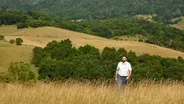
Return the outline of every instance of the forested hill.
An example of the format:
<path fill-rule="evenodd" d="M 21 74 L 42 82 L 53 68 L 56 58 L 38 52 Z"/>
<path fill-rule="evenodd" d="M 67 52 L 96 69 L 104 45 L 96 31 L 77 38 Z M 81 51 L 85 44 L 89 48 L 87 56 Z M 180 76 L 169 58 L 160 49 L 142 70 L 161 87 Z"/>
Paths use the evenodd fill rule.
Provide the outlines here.
<path fill-rule="evenodd" d="M 87 19 L 85 18 L 92 19 L 97 19 L 112 18 L 126 16 L 130 16 L 138 14 L 157 14 L 157 17 L 153 18 L 157 21 L 167 23 L 171 23 L 171 19 L 177 17 L 183 16 L 184 14 L 184 1 L 182 0 L 0 0 L 0 8 L 3 9 L 8 9 L 25 10 L 38 11 L 46 14 L 51 15 L 57 16 L 69 19 Z"/>
<path fill-rule="evenodd" d="M 95 20 L 83 20 L 79 22 L 77 21 L 64 20 L 58 19 L 51 17 L 46 16 L 39 13 L 33 12 L 28 12 L 8 11 L 1 11 L 0 9 L 0 26 L 3 25 L 11 25 L 16 24 L 18 29 L 32 27 L 36 28 L 39 27 L 46 26 L 50 26 L 62 28 L 70 30 L 98 36 L 108 38 L 113 38 L 113 37 L 126 35 L 130 36 L 134 36 L 138 34 L 143 36 L 146 38 L 144 39 L 140 39 L 140 41 L 149 43 L 165 47 L 170 48 L 184 52 L 184 30 L 180 30 L 163 24 L 157 23 L 135 18 L 121 18 L 115 19 Z"/>

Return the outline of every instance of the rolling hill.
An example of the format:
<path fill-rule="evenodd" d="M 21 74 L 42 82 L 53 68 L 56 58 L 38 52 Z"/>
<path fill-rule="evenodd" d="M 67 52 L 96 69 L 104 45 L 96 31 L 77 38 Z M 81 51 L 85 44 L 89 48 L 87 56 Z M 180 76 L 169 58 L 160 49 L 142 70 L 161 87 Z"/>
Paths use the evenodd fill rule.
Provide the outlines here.
<path fill-rule="evenodd" d="M 48 15 L 52 15 L 60 17 L 67 19 L 87 19 L 85 18 L 92 19 L 115 18 L 125 16 L 130 16 L 138 14 L 156 14 L 158 15 L 156 19 L 157 21 L 162 22 L 169 23 L 172 18 L 179 17 L 184 15 L 184 1 L 182 0 L 157 0 L 151 1 L 153 0 L 15 0 L 0 0 L 1 4 L 0 3 L 0 8 L 4 10 L 8 9 L 21 10 L 26 11 L 24 10 L 34 11 L 38 11 L 44 13 Z"/>
<path fill-rule="evenodd" d="M 0 29 L 1 34 L 5 35 L 5 38 L 8 42 L 10 39 L 14 39 L 18 37 L 19 37 L 23 38 L 24 42 L 25 45 L 34 46 L 38 46 L 42 47 L 46 46 L 47 43 L 53 40 L 57 40 L 58 41 L 63 40 L 68 38 L 71 40 L 75 47 L 83 46 L 84 45 L 89 44 L 94 46 L 100 49 L 101 51 L 104 47 L 108 46 L 109 47 L 121 48 L 122 47 L 129 51 L 133 51 L 137 53 L 139 55 L 146 53 L 153 55 L 158 55 L 163 57 L 176 58 L 179 56 L 184 57 L 184 53 L 170 49 L 161 47 L 158 46 L 145 43 L 133 41 L 118 41 L 110 39 L 107 39 L 95 36 L 85 34 L 71 31 L 63 29 L 51 27 L 31 28 L 21 29 L 17 30 L 15 26 L 2 26 Z M 30 50 L 31 52 L 31 49 L 27 49 Z"/>

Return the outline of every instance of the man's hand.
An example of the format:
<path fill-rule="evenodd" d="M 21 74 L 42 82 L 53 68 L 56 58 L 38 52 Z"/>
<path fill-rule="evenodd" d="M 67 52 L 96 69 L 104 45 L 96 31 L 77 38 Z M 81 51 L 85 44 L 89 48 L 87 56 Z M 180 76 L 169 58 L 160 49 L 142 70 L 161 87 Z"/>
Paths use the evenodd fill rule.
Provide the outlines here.
<path fill-rule="evenodd" d="M 127 79 L 125 80 L 129 80 L 129 76 L 125 78 Z"/>
<path fill-rule="evenodd" d="M 132 69 L 131 71 L 130 69 L 129 74 L 126 78 L 126 80 L 129 80 L 132 73 Z"/>

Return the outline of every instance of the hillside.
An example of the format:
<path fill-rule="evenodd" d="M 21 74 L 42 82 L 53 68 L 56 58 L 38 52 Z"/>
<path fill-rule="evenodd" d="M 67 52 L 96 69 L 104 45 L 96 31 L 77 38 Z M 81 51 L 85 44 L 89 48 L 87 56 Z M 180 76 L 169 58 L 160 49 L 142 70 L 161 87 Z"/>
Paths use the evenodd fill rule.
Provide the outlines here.
<path fill-rule="evenodd" d="M 184 2 L 183 0 L 153 0 L 155 1 L 149 0 L 15 0 L 0 0 L 1 4 L 0 3 L 0 8 L 4 10 L 6 9 L 27 10 L 34 11 L 38 11 L 44 13 L 48 15 L 52 15 L 65 18 L 66 19 L 87 19 L 85 18 L 92 19 L 96 19 L 113 18 L 125 16 L 130 16 L 138 14 L 156 14 L 158 15 L 155 19 L 160 22 L 169 23 L 172 18 L 179 17 L 183 15 L 184 15 L 184 4 L 183 6 Z"/>
<path fill-rule="evenodd" d="M 7 40 L 14 39 L 17 37 L 19 37 L 23 38 L 24 42 L 24 44 L 29 45 L 44 47 L 47 43 L 53 40 L 58 40 L 58 41 L 69 38 L 73 43 L 76 47 L 82 46 L 88 44 L 92 45 L 100 49 L 101 51 L 105 46 L 112 47 L 120 48 L 122 47 L 129 51 L 131 50 L 135 52 L 139 55 L 141 54 L 148 53 L 152 55 L 159 55 L 163 57 L 176 58 L 179 56 L 180 56 L 184 57 L 184 53 L 166 48 L 160 47 L 158 46 L 145 43 L 133 41 L 119 41 L 108 39 L 103 38 L 85 34 L 71 31 L 57 28 L 52 27 L 48 27 L 34 28 L 29 28 L 25 29 L 17 30 L 15 26 L 2 26 L 0 29 L 1 34 L 5 35 L 5 39 Z"/>
<path fill-rule="evenodd" d="M 32 51 L 33 47 L 27 46 L 19 46 L 13 45 L 6 41 L 1 40 L 0 43 L 0 72 L 5 71 L 7 70 L 11 62 L 14 62 L 21 61 L 29 63 L 32 57 Z"/>
<path fill-rule="evenodd" d="M 164 47 L 170 48 L 179 51 L 184 52 L 184 31 L 170 26 L 155 22 L 151 22 L 140 18 L 144 17 L 149 18 L 153 17 L 153 15 L 143 15 L 139 15 L 139 17 L 125 18 L 108 19 L 100 20 L 88 20 L 74 21 L 57 19 L 53 17 L 49 17 L 36 12 L 32 12 L 28 11 L 29 12 L 11 11 L 4 11 L 0 10 L 0 25 L 17 25 L 18 30 L 19 29 L 31 27 L 35 28 L 39 27 L 48 26 L 61 28 L 65 29 L 79 32 L 93 35 L 107 38 L 111 38 L 119 36 L 126 36 L 124 35 L 131 36 L 142 35 L 147 38 L 144 42 L 157 45 Z M 177 21 L 181 19 L 176 19 L 173 21 Z"/>
<path fill-rule="evenodd" d="M 180 17 L 181 21 L 179 23 L 171 25 L 172 26 L 179 29 L 184 30 L 184 17 Z"/>

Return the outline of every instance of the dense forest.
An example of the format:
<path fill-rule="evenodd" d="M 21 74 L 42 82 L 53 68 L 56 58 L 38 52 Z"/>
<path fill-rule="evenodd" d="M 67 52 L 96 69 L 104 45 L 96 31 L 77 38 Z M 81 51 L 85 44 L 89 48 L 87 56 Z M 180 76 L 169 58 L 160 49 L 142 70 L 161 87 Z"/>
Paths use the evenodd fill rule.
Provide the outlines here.
<path fill-rule="evenodd" d="M 130 0 L 0 0 L 0 8 L 3 10 L 9 9 L 18 10 L 29 11 L 38 11 L 46 14 L 49 15 L 61 17 L 67 19 L 75 19 L 73 20 L 80 19 L 101 19 L 114 18 L 128 16 L 134 16 L 138 14 L 157 14 L 157 15 L 154 19 L 159 22 L 168 23 L 172 23 L 171 19 L 182 16 L 184 15 L 184 1 L 182 0 Z"/>
<path fill-rule="evenodd" d="M 121 36 L 125 35 L 134 36 L 138 34 L 143 36 L 146 37 L 146 40 L 142 40 L 145 42 L 158 45 L 161 46 L 174 49 L 175 50 L 183 51 L 184 53 L 184 31 L 171 27 L 168 26 L 163 24 L 150 22 L 145 20 L 134 18 L 119 18 L 115 19 L 95 20 L 88 20 L 76 21 L 72 21 L 50 17 L 41 14 L 36 12 L 30 12 L 6 11 L 0 11 L 0 25 L 9 25 L 16 24 L 18 29 L 30 27 L 34 27 L 34 28 L 38 27 L 47 26 L 52 26 L 71 30 L 81 32 L 98 36 L 107 38 L 111 38 L 117 36 Z"/>
<path fill-rule="evenodd" d="M 176 80 L 183 80 L 184 78 L 184 60 L 180 57 L 177 59 L 163 58 L 159 56 L 151 56 L 148 54 L 144 54 L 140 56 L 138 56 L 133 52 L 132 51 L 128 52 L 123 48 L 121 48 L 117 50 L 114 48 L 105 47 L 102 52 L 101 54 L 98 49 L 90 45 L 87 45 L 76 48 L 72 46 L 72 42 L 68 39 L 67 40 L 63 40 L 59 42 L 55 41 L 49 42 L 45 48 L 35 47 L 33 50 L 33 54 L 32 64 L 36 65 L 39 69 L 38 71 L 39 73 L 39 78 L 41 79 L 58 80 L 66 79 L 70 78 L 80 80 L 88 80 L 111 79 L 114 77 L 116 68 L 118 63 L 123 55 L 128 57 L 128 61 L 132 64 L 133 68 L 133 72 L 132 79 L 134 81 L 138 81 L 144 79 L 163 80 L 167 79 Z"/>
<path fill-rule="evenodd" d="M 43 15 L 39 13 L 33 12 L 27 12 L 11 11 L 0 11 L 0 25 L 17 25 L 17 28 L 21 28 L 34 27 L 49 26 L 54 26 L 55 21 L 53 21 L 53 19 L 47 16 Z"/>

